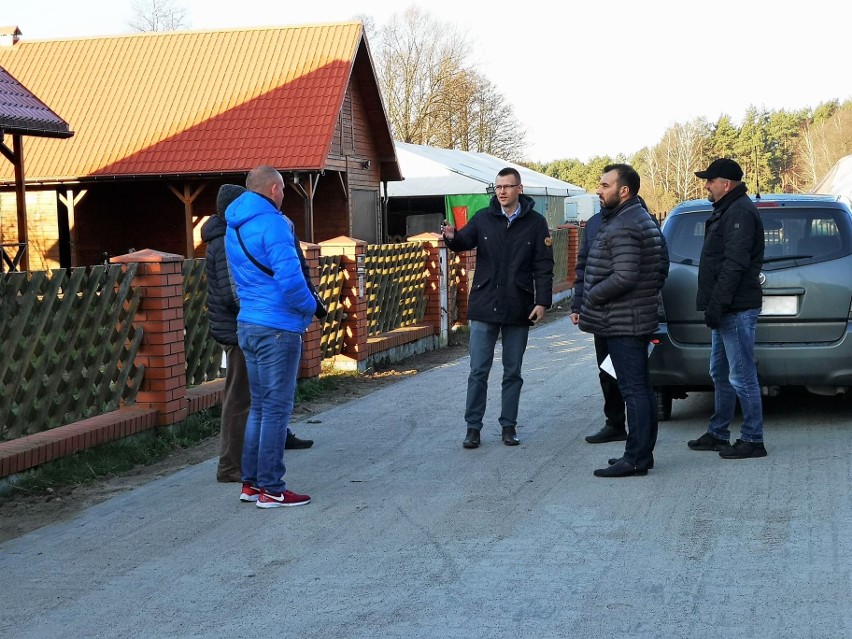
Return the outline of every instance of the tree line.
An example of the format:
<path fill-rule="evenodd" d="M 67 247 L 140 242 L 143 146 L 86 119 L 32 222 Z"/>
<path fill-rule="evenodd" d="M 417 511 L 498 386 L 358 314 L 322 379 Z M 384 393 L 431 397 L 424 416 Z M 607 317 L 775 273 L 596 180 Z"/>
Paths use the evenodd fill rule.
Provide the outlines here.
<path fill-rule="evenodd" d="M 532 169 L 569 182 L 591 191 L 595 190 L 604 166 L 616 162 L 628 162 L 638 170 L 642 179 L 641 193 L 652 211 L 659 214 L 665 213 L 682 200 L 705 197 L 702 180 L 696 179 L 693 172 L 704 169 L 715 157 L 735 158 L 744 170 L 749 193 L 805 193 L 810 191 L 839 158 L 852 153 L 852 100 L 820 103 L 816 108 L 793 111 L 749 108 L 741 124 L 737 126 L 727 114 L 713 122 L 700 118 L 671 126 L 656 145 L 645 148 L 630 156 L 601 156 L 584 163 L 576 159 L 559 160 L 544 164 L 530 163 Z"/>

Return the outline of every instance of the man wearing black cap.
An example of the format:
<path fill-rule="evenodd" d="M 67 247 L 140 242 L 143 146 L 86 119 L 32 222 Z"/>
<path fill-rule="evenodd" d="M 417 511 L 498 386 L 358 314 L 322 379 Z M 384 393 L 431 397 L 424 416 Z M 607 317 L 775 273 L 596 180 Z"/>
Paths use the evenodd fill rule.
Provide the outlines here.
<path fill-rule="evenodd" d="M 764 229 L 758 210 L 746 193 L 742 170 L 738 163 L 728 158 L 721 158 L 712 162 L 705 171 L 695 172 L 696 177 L 704 179 L 709 201 L 713 203 L 713 212 L 705 224 L 705 234 L 698 274 L 697 310 L 704 312 L 705 322 L 712 332 L 710 372 L 715 388 L 715 407 L 707 431 L 700 438 L 687 442 L 690 449 L 702 451 L 717 451 L 723 459 L 740 459 L 767 456 L 763 441 L 762 401 L 754 357 L 756 323 L 762 307 L 762 291 L 759 277 L 764 255 Z M 729 445 L 730 429 L 738 398 L 743 414 L 741 436 L 733 446 Z"/>

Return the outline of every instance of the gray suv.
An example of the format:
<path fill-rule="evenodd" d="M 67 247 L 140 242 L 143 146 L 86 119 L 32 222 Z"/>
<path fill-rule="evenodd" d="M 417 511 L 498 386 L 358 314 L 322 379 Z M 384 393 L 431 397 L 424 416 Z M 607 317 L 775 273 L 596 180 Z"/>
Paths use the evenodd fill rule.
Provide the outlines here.
<path fill-rule="evenodd" d="M 757 325 L 755 357 L 763 394 L 777 394 L 782 387 L 799 386 L 819 394 L 838 394 L 852 387 L 852 210 L 847 199 L 835 196 L 775 194 L 753 199 L 763 219 L 765 234 L 765 257 L 760 279 L 763 289 L 763 308 Z M 696 311 L 697 276 L 706 223 L 713 207 L 708 200 L 689 200 L 672 209 L 662 227 L 670 255 L 670 273 L 663 289 L 660 328 L 649 362 L 651 381 L 657 395 L 659 420 L 670 419 L 673 399 L 685 397 L 688 390 L 713 390 L 709 367 L 711 333 L 704 323 L 703 313 Z"/>

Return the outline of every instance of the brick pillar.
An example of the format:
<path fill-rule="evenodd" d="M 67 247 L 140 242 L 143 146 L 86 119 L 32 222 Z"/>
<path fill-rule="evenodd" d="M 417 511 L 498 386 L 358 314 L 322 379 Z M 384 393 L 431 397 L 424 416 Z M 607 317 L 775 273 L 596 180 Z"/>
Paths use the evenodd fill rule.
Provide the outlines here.
<path fill-rule="evenodd" d="M 348 237 L 341 236 L 319 243 L 321 255 L 342 255 L 342 267 L 344 271 L 344 286 L 342 302 L 347 316 L 344 325 L 345 334 L 342 354 L 335 357 L 335 367 L 366 372 L 368 332 L 366 288 L 366 274 L 364 264 L 367 242 Z"/>
<path fill-rule="evenodd" d="M 317 378 L 320 374 L 322 362 L 321 344 L 322 330 L 322 322 L 315 317 L 306 331 L 303 342 L 302 355 L 299 372 L 299 379 Z M 319 269 L 320 245 L 301 242 L 302 251 L 310 268 L 311 277 L 315 287 L 319 288 Z"/>
<path fill-rule="evenodd" d="M 576 267 L 579 249 L 579 234 L 580 230 L 578 226 L 574 225 L 567 225 L 568 234 L 567 259 L 567 273 L 566 280 L 572 288 L 576 277 Z"/>
<path fill-rule="evenodd" d="M 448 250 L 441 234 L 428 232 L 409 237 L 407 241 L 420 243 L 427 253 L 426 262 L 425 282 L 426 308 L 423 321 L 433 327 L 440 340 L 441 346 L 446 346 L 448 339 L 449 322 L 448 299 Z"/>
<path fill-rule="evenodd" d="M 184 338 L 185 325 L 183 310 L 183 278 L 182 274 L 183 256 L 147 249 L 112 258 L 110 262 L 122 264 L 138 263 L 138 269 L 132 285 L 140 292 L 140 302 L 133 322 L 143 330 L 143 337 L 135 364 L 145 366 L 144 378 L 136 399 L 136 406 L 158 410 L 158 425 L 170 425 L 187 418 L 185 343 Z"/>
<path fill-rule="evenodd" d="M 476 255 L 476 249 L 475 249 L 458 254 L 461 260 L 461 272 L 457 295 L 458 317 L 456 321 L 457 325 L 466 325 L 468 322 L 468 305 L 470 290 L 472 286 L 475 271 Z"/>

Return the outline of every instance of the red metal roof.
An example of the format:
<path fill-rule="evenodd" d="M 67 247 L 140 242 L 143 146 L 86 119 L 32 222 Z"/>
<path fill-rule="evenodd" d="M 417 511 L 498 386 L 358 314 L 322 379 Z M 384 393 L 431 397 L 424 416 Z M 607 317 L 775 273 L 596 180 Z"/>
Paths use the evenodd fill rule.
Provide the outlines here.
<path fill-rule="evenodd" d="M 0 47 L 0 64 L 75 124 L 76 136 L 69 141 L 34 139 L 27 147 L 27 181 L 73 180 L 79 178 L 244 172 L 263 162 L 283 169 L 323 169 L 362 36 L 362 24 L 355 23 L 195 32 L 191 31 L 49 41 L 19 42 L 12 47 Z M 11 180 L 10 172 L 0 165 L 0 181 Z"/>

